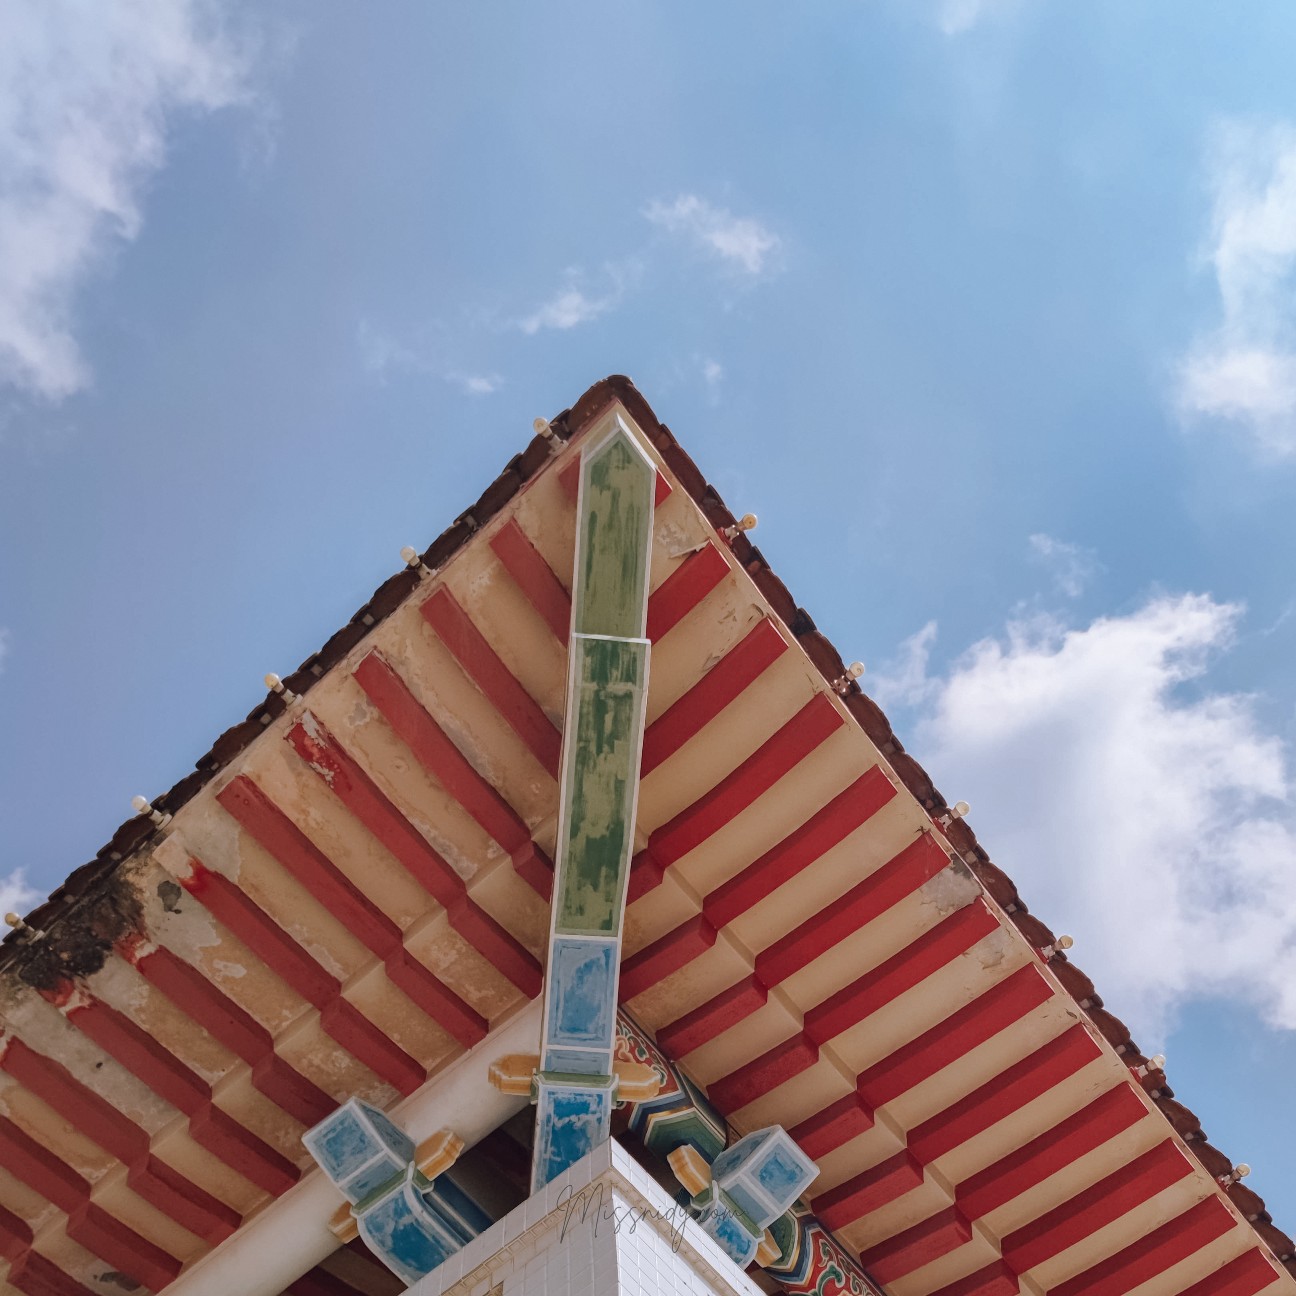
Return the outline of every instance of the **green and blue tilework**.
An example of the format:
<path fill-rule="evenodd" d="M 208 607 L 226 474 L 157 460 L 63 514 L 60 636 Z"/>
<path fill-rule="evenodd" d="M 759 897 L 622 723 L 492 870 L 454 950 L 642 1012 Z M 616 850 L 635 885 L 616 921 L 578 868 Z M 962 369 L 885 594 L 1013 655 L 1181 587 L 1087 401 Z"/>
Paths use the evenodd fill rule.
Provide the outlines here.
<path fill-rule="evenodd" d="M 555 877 L 540 1064 L 536 1078 L 537 1120 L 532 1176 L 534 1192 L 608 1138 L 617 1089 L 613 1066 L 617 993 L 626 892 L 632 855 L 650 648 L 645 637 L 656 469 L 619 420 L 610 433 L 582 455 Z"/>

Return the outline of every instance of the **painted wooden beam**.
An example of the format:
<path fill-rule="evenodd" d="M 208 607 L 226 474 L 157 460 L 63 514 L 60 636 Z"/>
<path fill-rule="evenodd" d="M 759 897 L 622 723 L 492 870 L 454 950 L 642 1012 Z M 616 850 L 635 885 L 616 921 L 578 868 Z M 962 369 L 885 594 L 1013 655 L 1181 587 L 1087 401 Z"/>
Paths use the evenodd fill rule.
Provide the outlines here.
<path fill-rule="evenodd" d="M 571 601 L 570 593 L 525 533 L 515 518 L 511 518 L 491 538 L 490 545 L 514 582 L 525 594 L 560 644 L 566 648 L 570 635 Z"/>
<path fill-rule="evenodd" d="M 351 881 L 249 777 L 240 774 L 217 794 L 217 801 L 299 882 L 333 913 L 383 962 L 388 979 L 410 999 L 412 1003 L 439 1024 L 464 1047 L 470 1047 L 487 1033 L 487 1022 L 427 968 L 404 949 L 400 927 Z"/>
<path fill-rule="evenodd" d="M 1252 1248 L 1221 1267 L 1213 1274 L 1180 1292 L 1178 1296 L 1255 1296 L 1272 1285 L 1279 1276 L 1273 1265 L 1258 1248 Z"/>
<path fill-rule="evenodd" d="M 505 664 L 448 589 L 443 586 L 421 605 L 422 615 L 467 674 L 510 726 L 542 767 L 554 778 L 558 777 L 561 752 L 561 736 L 549 718 Z"/>
<path fill-rule="evenodd" d="M 687 557 L 659 586 L 650 605 L 645 634 L 652 643 L 659 642 L 714 590 L 729 573 L 729 565 L 716 546 L 708 544 Z"/>
<path fill-rule="evenodd" d="M 1020 1290 L 1017 1278 L 1000 1258 L 967 1276 L 941 1288 L 931 1296 L 1017 1296 Z"/>
<path fill-rule="evenodd" d="M 979 898 L 929 929 L 899 952 L 808 1011 L 804 1017 L 802 1031 L 709 1086 L 711 1096 L 725 1111 L 736 1112 L 817 1063 L 821 1046 L 862 1021 L 972 947 L 998 926 L 996 919 Z"/>
<path fill-rule="evenodd" d="M 239 1214 L 152 1154 L 148 1134 L 117 1108 L 81 1082 L 57 1060 L 34 1051 L 21 1039 L 9 1038 L 0 1054 L 0 1067 L 78 1130 L 127 1167 L 127 1183 L 133 1192 L 193 1234 L 214 1246 L 232 1233 L 241 1221 Z"/>
<path fill-rule="evenodd" d="M 699 733 L 788 650 L 788 645 L 771 620 L 766 617 L 760 621 L 689 689 L 651 724 L 645 734 L 641 774 L 644 778 Z"/>
<path fill-rule="evenodd" d="M 529 999 L 538 995 L 543 980 L 540 965 L 531 953 L 473 900 L 463 879 L 378 787 L 318 718 L 308 711 L 288 731 L 285 739 L 328 789 L 364 827 L 446 911 L 450 925 L 475 947 Z"/>
<path fill-rule="evenodd" d="M 1113 1222 L 1192 1173 L 1192 1165 L 1174 1141 L 1169 1138 L 1006 1236 L 1000 1242 L 1001 1254 L 1015 1273 L 1024 1274 Z"/>
<path fill-rule="evenodd" d="M 739 815 L 840 728 L 844 720 L 826 696 L 816 693 L 766 742 L 713 787 L 653 832 L 646 847 L 634 859 L 629 894 L 631 903 L 661 883 L 666 869 Z"/>
<path fill-rule="evenodd" d="M 292 1162 L 214 1104 L 211 1087 L 154 1037 L 111 1006 L 95 999 L 68 1008 L 66 1016 L 73 1025 L 157 1094 L 189 1118 L 188 1131 L 192 1140 L 261 1189 L 277 1197 L 298 1181 L 298 1169 Z"/>
<path fill-rule="evenodd" d="M 251 1085 L 301 1125 L 310 1126 L 337 1105 L 335 1100 L 275 1053 L 270 1032 L 193 967 L 164 947 L 155 947 L 143 952 L 124 944 L 117 949 L 153 987 L 187 1015 L 194 1024 L 249 1065 Z"/>
<path fill-rule="evenodd" d="M 1127 1247 L 1072 1278 L 1050 1289 L 1049 1296 L 1124 1296 L 1228 1232 L 1237 1222 L 1221 1200 L 1210 1196 Z"/>
<path fill-rule="evenodd" d="M 44 1197 L 67 1216 L 66 1230 L 69 1237 L 131 1280 L 155 1292 L 165 1287 L 179 1272 L 181 1262 L 91 1201 L 91 1185 L 69 1166 L 5 1117 L 0 1116 L 0 1163 L 10 1173 Z"/>
<path fill-rule="evenodd" d="M 885 1285 L 893 1283 L 971 1240 L 971 1227 L 955 1207 L 950 1207 L 912 1226 L 861 1253 L 860 1263 L 876 1281 Z"/>
<path fill-rule="evenodd" d="M 908 1147 L 925 1162 L 931 1162 L 1002 1120 L 1028 1102 L 1041 1095 L 1101 1056 L 1101 1049 L 1082 1023 L 1077 1023 L 1010 1068 L 911 1130 L 907 1140 Z"/>
<path fill-rule="evenodd" d="M 425 1069 L 343 996 L 340 982 L 234 883 L 192 856 L 188 875 L 179 879 L 182 885 L 295 992 L 320 1011 L 320 1028 L 379 1077 L 405 1094 L 412 1093 L 425 1080 Z M 196 986 L 206 980 L 195 970 L 181 963 L 188 975 L 171 966 L 168 976 L 181 994 L 188 990 L 208 998 L 210 1017 L 199 1018 L 206 1025 L 211 1020 L 225 1023 L 226 1034 L 230 1033 L 229 1013 L 224 1004 L 210 1004 L 210 996 Z M 242 1029 L 235 1034 L 243 1056 L 247 1056 L 249 1017 L 235 1018 Z M 267 1032 L 262 1056 L 269 1066 L 276 1066 Z M 329 1099 L 324 1114 L 337 1105 Z M 253 1024 L 257 1040 L 261 1029 Z"/>
<path fill-rule="evenodd" d="M 382 654 L 375 650 L 359 662 L 354 677 L 398 737 L 410 750 L 419 762 L 488 834 L 509 854 L 515 871 L 547 901 L 551 896 L 553 864 L 532 840 L 528 826 L 498 790 L 471 763 L 445 731 L 415 697 L 398 673 Z"/>
<path fill-rule="evenodd" d="M 958 1184 L 955 1191 L 956 1202 L 969 1218 L 981 1218 L 1032 1189 L 1088 1152 L 1118 1136 L 1148 1115 L 1146 1107 L 1129 1085 L 1122 1084 L 1101 1095 L 1043 1133 Z"/>

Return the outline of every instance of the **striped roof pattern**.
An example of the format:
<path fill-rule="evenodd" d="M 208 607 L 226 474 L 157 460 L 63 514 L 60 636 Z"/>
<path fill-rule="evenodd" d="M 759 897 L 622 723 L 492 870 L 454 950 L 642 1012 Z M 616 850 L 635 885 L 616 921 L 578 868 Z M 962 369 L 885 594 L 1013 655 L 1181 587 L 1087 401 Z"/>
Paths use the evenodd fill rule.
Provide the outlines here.
<path fill-rule="evenodd" d="M 1296 1292 L 1292 1246 L 1202 1131 L 961 821 L 945 822 L 946 804 L 715 494 L 626 379 L 607 379 L 556 420 L 423 557 L 427 572 L 404 571 L 170 792 L 153 803 L 170 821 L 133 820 L 30 919 L 0 952 L 0 1292 L 40 1296 L 163 1289 L 310 1170 L 300 1133 L 352 1093 L 384 1106 L 411 1092 L 540 993 L 552 874 L 579 444 L 615 410 L 630 422 L 659 467 L 648 620 L 652 665 L 621 987 L 623 1004 L 741 1132 L 778 1122 L 821 1167 L 809 1205 L 894 1295 L 1219 1296 Z M 289 1290 L 383 1295 L 392 1280 L 363 1253 L 346 1247 Z"/>

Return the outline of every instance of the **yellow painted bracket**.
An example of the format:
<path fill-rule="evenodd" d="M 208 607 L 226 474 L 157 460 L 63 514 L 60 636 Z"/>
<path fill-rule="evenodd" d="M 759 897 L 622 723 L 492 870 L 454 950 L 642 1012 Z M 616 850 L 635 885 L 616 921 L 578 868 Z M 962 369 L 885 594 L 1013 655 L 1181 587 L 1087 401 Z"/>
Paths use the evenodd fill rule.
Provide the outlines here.
<path fill-rule="evenodd" d="M 661 1076 L 655 1068 L 646 1064 L 628 1060 L 613 1059 L 613 1073 L 616 1078 L 616 1100 L 618 1104 L 643 1102 L 658 1095 L 662 1083 Z M 539 1067 L 539 1056 L 535 1054 L 510 1054 L 500 1058 L 491 1064 L 488 1074 L 491 1085 L 504 1094 L 531 1097 L 533 1079 Z"/>

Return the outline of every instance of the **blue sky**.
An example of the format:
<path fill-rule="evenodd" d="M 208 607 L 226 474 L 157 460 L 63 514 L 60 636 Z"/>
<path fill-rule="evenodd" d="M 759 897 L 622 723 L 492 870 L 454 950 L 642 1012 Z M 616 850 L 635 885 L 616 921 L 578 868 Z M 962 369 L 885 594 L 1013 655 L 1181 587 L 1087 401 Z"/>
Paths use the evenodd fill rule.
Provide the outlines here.
<path fill-rule="evenodd" d="M 262 673 L 292 669 L 397 566 L 402 544 L 425 545 L 527 440 L 533 416 L 557 412 L 606 372 L 628 372 L 735 509 L 759 513 L 762 551 L 844 654 L 865 659 L 868 685 L 949 799 L 967 798 L 980 837 L 1149 1050 L 1165 1048 L 1170 1079 L 1220 1148 L 1249 1163 L 1279 1225 L 1296 1229 L 1296 1139 L 1284 1092 L 1296 1062 L 1296 829 L 1291 745 L 1296 727 L 1296 300 L 1296 8 L 1282 3 L 1064 3 L 1060 0 L 832 0 L 797 6 L 726 3 L 397 4 L 12 1 L 0 50 L 0 806 L 5 907 L 30 905 L 94 852 L 128 812 L 131 795 L 164 790 L 261 696 Z"/>

